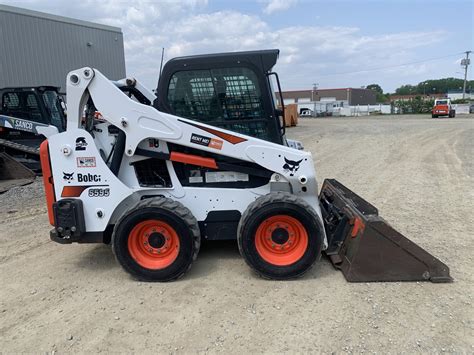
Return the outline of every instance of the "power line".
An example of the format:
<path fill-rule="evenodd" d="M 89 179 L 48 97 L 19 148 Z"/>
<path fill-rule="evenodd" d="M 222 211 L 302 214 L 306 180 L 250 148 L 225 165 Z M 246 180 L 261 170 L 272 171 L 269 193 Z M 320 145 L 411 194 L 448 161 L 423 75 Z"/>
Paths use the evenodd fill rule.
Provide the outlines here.
<path fill-rule="evenodd" d="M 440 57 L 433 58 L 417 61 L 406 63 L 388 66 L 372 68 L 354 71 L 343 72 L 319 75 L 319 77 L 334 76 L 339 75 L 350 74 L 381 70 L 386 69 L 405 66 L 415 64 L 438 60 L 447 58 L 460 55 L 460 54 L 464 54 L 466 52 L 460 52 L 458 53 L 457 53 Z"/>

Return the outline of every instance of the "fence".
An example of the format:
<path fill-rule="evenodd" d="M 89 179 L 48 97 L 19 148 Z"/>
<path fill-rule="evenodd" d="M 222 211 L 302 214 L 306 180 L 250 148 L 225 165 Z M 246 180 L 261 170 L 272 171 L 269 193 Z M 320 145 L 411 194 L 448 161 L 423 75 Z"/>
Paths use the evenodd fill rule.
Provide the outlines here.
<path fill-rule="evenodd" d="M 378 105 L 361 105 L 344 107 L 334 108 L 333 111 L 333 116 L 364 116 L 380 114 L 388 114 L 392 113 L 392 109 L 391 105 L 376 104 Z"/>

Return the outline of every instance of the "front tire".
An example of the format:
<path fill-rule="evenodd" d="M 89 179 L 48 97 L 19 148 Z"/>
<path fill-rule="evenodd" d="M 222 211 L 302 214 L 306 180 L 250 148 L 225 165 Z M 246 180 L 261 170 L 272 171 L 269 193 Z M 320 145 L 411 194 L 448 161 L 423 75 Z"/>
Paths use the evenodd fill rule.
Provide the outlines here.
<path fill-rule="evenodd" d="M 115 226 L 112 238 L 112 248 L 117 260 L 124 269 L 137 279 L 145 281 L 158 281 L 163 282 L 176 280 L 181 277 L 188 271 L 198 254 L 200 246 L 200 234 L 197 221 L 188 209 L 178 202 L 162 197 L 155 197 L 141 201 L 122 216 Z"/>
<path fill-rule="evenodd" d="M 247 264 L 257 273 L 264 278 L 280 280 L 296 278 L 302 275 L 311 268 L 321 255 L 322 241 L 323 235 L 317 214 L 305 201 L 289 193 L 277 192 L 260 197 L 248 206 L 239 223 L 238 230 L 238 243 L 240 252 Z"/>

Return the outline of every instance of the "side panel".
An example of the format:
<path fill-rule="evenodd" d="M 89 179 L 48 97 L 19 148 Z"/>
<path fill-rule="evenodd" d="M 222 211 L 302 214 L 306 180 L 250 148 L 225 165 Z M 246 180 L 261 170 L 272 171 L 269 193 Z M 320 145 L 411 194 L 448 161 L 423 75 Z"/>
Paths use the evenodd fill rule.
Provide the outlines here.
<path fill-rule="evenodd" d="M 54 194 L 57 201 L 63 198 L 80 198 L 85 206 L 84 211 L 86 232 L 100 232 L 105 230 L 116 207 L 125 199 L 132 194 L 133 190 L 125 186 L 110 170 L 101 157 L 91 135 L 83 129 L 71 129 L 66 132 L 49 137 L 49 148 L 54 186 Z"/>

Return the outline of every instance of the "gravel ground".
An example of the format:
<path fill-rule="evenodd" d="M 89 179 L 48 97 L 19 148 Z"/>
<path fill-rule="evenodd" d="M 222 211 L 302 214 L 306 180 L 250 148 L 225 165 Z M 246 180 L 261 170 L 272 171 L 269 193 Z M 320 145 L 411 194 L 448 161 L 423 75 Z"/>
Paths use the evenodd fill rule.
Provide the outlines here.
<path fill-rule="evenodd" d="M 351 284 L 323 258 L 304 278 L 293 281 L 278 282 L 261 280 L 252 273 L 239 255 L 236 243 L 210 243 L 204 245 L 196 263 L 187 275 L 178 282 L 164 284 L 135 282 L 116 263 L 108 245 L 61 245 L 51 242 L 41 184 L 37 182 L 25 187 L 13 189 L 0 197 L 0 352 L 64 352 L 245 353 L 263 352 L 386 353 L 473 353 L 473 253 L 474 169 L 473 163 L 474 119 L 472 115 L 464 118 L 432 120 L 422 116 L 409 116 L 374 118 L 344 118 L 301 120 L 299 126 L 288 130 L 289 137 L 302 140 L 306 148 L 313 153 L 319 181 L 330 176 L 336 178 L 377 206 L 382 216 L 401 232 L 448 264 L 455 281 L 450 284 L 412 283 L 374 283 Z"/>

